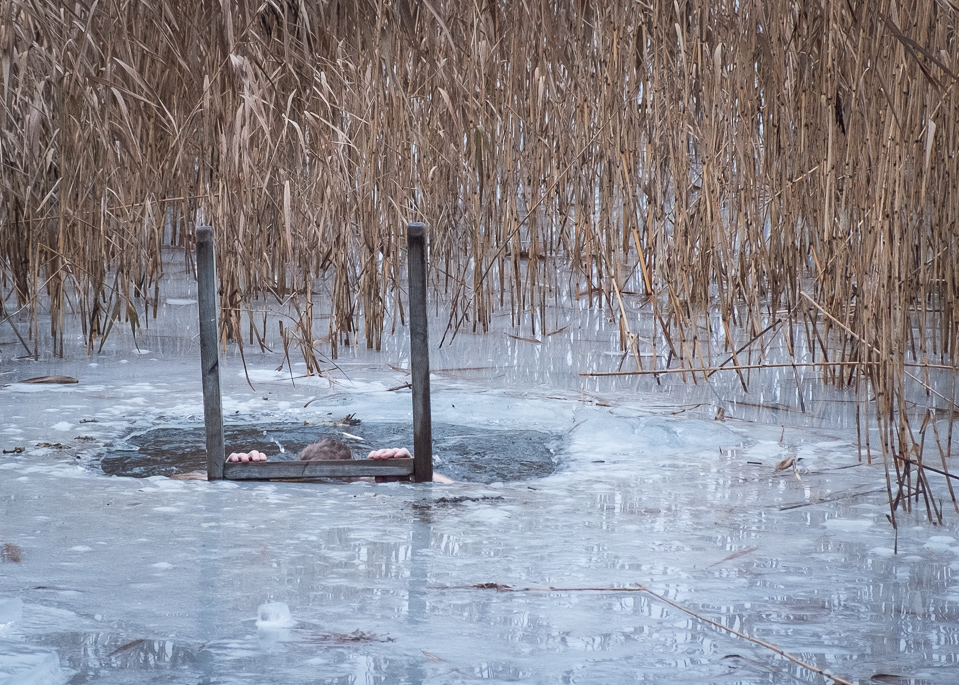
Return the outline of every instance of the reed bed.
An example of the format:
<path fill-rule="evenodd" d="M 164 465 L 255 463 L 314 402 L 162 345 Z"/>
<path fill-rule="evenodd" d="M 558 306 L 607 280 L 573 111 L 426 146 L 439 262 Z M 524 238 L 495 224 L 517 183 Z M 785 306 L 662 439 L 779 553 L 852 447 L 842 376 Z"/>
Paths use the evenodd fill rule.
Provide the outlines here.
<path fill-rule="evenodd" d="M 922 365 L 955 366 L 959 205 L 959 6 L 943 0 L 700 2 L 601 3 L 594 0 L 351 1 L 119 2 L 0 0 L 0 185 L 0 315 L 29 312 L 28 349 L 48 334 L 61 354 L 67 318 L 79 318 L 89 351 L 95 351 L 114 325 L 144 326 L 156 313 L 164 246 L 184 247 L 188 269 L 195 225 L 216 226 L 224 343 L 263 342 L 268 322 L 252 304 L 276 297 L 296 313 L 282 324 L 284 344 L 301 352 L 311 373 L 320 373 L 320 339 L 329 336 L 329 354 L 358 341 L 378 350 L 384 329 L 403 319 L 404 224 L 418 219 L 431 227 L 431 282 L 450 313 L 444 342 L 464 328 L 486 330 L 495 312 L 509 311 L 515 326 L 535 334 L 545 330 L 546 306 L 576 298 L 611 311 L 638 371 L 727 367 L 744 375 L 772 336 L 783 336 L 796 363 L 819 365 L 826 380 L 861 397 L 864 425 L 879 425 L 880 446 L 864 444 L 886 458 L 892 509 L 922 505 L 935 521 L 942 515 L 922 469 L 924 441 L 935 439 L 947 472 L 955 398 L 952 372 L 944 390 Z M 640 315 L 657 322 L 655 336 L 638 336 Z M 929 395 L 925 406 L 908 404 L 917 387 Z M 319 332 L 319 311 L 329 311 L 328 328 Z M 934 411 L 949 418 L 941 436 Z"/>

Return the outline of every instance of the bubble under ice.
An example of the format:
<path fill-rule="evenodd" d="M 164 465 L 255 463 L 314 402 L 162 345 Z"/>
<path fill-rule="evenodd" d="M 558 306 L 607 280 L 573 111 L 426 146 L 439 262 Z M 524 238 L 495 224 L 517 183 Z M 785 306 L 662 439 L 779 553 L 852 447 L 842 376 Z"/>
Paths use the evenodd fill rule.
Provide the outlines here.
<path fill-rule="evenodd" d="M 629 682 L 818 683 L 826 680 L 632 589 L 637 582 L 711 619 L 766 641 L 853 682 L 866 683 L 880 673 L 906 684 L 954 683 L 959 654 L 959 530 L 948 511 L 945 526 L 928 526 L 921 512 L 900 515 L 898 546 L 889 526 L 881 466 L 859 464 L 854 432 L 843 427 L 748 419 L 732 411 L 719 423 L 694 389 L 670 396 L 629 386 L 580 387 L 551 367 L 534 381 L 496 378 L 506 364 L 538 364 L 516 340 L 503 352 L 485 337 L 460 335 L 463 351 L 440 350 L 434 362 L 434 420 L 500 430 L 536 430 L 561 437 L 562 470 L 524 482 L 460 483 L 448 487 L 387 484 L 206 483 L 102 476 L 83 465 L 105 446 L 123 447 L 130 434 L 163 425 L 201 425 L 202 413 L 194 351 L 188 331 L 170 343 L 160 335 L 141 344 L 155 356 L 118 354 L 43 362 L 0 359 L 5 381 L 48 373 L 75 376 L 81 383 L 58 387 L 8 385 L 0 390 L 3 450 L 26 449 L 0 455 L 0 541 L 21 551 L 0 559 L 0 595 L 13 619 L 0 634 L 0 681 L 120 685 L 148 683 L 285 683 Z M 277 356 L 247 354 L 256 390 L 249 389 L 238 358 L 222 362 L 225 414 L 230 421 L 320 423 L 349 414 L 387 422 L 409 421 L 409 394 L 401 386 L 403 352 L 386 350 L 379 356 L 357 349 L 337 362 L 343 372 L 336 383 L 275 372 Z M 261 605 L 286 605 L 292 625 L 258 624 Z M 464 367 L 499 366 L 480 379 Z M 775 467 L 790 457 L 797 467 L 777 472 Z"/>
<path fill-rule="evenodd" d="M 283 602 L 270 602 L 260 605 L 257 612 L 258 616 L 256 623 L 257 628 L 266 629 L 287 628 L 293 626 L 295 623 L 292 618 L 289 606 Z"/>

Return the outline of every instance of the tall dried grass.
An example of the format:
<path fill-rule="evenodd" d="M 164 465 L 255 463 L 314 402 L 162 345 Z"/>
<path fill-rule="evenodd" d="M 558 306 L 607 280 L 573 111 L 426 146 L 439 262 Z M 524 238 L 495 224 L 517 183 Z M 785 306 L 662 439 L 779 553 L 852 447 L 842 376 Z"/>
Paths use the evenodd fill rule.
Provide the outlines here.
<path fill-rule="evenodd" d="M 36 351 L 41 306 L 49 306 L 56 349 L 62 353 L 67 312 L 80 318 L 91 351 L 118 320 L 137 328 L 155 314 L 163 244 L 190 247 L 196 222 L 217 226 L 224 337 L 242 344 L 244 310 L 252 339 L 262 339 L 266 323 L 249 309 L 257 297 L 272 296 L 292 302 L 299 319 L 284 328 L 284 342 L 298 345 L 312 372 L 319 372 L 314 336 L 315 283 L 329 280 L 331 351 L 358 338 L 377 349 L 399 287 L 404 222 L 419 219 L 431 226 L 432 280 L 449 305 L 448 337 L 465 325 L 485 331 L 495 310 L 508 309 L 515 325 L 541 330 L 548 304 L 572 295 L 613 311 L 637 365 L 709 366 L 727 355 L 740 368 L 734 338 L 760 345 L 771 336 L 805 330 L 812 356 L 830 382 L 872 393 L 895 505 L 922 501 L 933 518 L 940 514 L 925 481 L 920 446 L 932 421 L 906 404 L 910 384 L 932 382 L 906 365 L 933 361 L 952 366 L 957 343 L 959 179 L 959 7 L 950 0 L 703 2 L 598 3 L 594 0 L 338 1 L 63 3 L 47 0 L 0 0 L 2 107 L 0 111 L 0 285 L 5 313 L 26 308 Z M 649 343 L 635 336 L 635 306 L 622 298 L 637 291 L 661 330 Z M 940 399 L 952 417 L 952 394 Z"/>

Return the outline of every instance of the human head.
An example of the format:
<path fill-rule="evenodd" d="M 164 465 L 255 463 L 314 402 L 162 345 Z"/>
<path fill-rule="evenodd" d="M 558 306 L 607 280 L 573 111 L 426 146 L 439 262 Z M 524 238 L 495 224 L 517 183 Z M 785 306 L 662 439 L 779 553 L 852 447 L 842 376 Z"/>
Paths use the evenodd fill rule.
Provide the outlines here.
<path fill-rule="evenodd" d="M 353 456 L 348 446 L 340 441 L 330 438 L 322 438 L 308 445 L 299 453 L 299 460 L 310 461 L 352 460 Z"/>

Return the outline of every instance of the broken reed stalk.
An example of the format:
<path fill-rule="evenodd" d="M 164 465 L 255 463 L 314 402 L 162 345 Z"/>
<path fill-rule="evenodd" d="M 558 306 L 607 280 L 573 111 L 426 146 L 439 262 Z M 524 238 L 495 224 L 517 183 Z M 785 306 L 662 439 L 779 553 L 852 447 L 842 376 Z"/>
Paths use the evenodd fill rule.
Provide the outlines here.
<path fill-rule="evenodd" d="M 955 364 L 959 303 L 956 227 L 959 223 L 959 69 L 955 48 L 959 11 L 952 3 L 912 0 L 875 8 L 861 3 L 802 4 L 791 0 L 681 3 L 457 2 L 406 3 L 277 2 L 76 4 L 0 1 L 0 93 L 0 296 L 9 311 L 25 311 L 20 334 L 36 355 L 43 321 L 57 354 L 78 324 L 91 353 L 122 323 L 136 336 L 158 312 L 161 280 L 171 267 L 191 271 L 196 225 L 216 225 L 223 342 L 241 343 L 242 319 L 273 297 L 296 321 L 283 339 L 301 348 L 309 373 L 321 372 L 315 344 L 327 335 L 333 359 L 343 344 L 379 347 L 383 329 L 403 317 L 403 227 L 413 219 L 430 225 L 434 300 L 450 310 L 450 331 L 487 329 L 497 311 L 533 335 L 546 331 L 553 306 L 581 295 L 590 305 L 619 310 L 621 345 L 652 371 L 673 362 L 715 369 L 729 354 L 739 370 L 766 354 L 760 330 L 782 317 L 797 364 L 827 362 L 827 381 L 876 398 L 872 415 L 886 452 L 908 456 L 923 442 L 905 382 L 907 363 Z M 941 400 L 942 379 L 920 379 Z M 263 346 L 269 322 L 264 318 L 255 336 Z M 182 249 L 182 266 L 163 257 Z"/>

